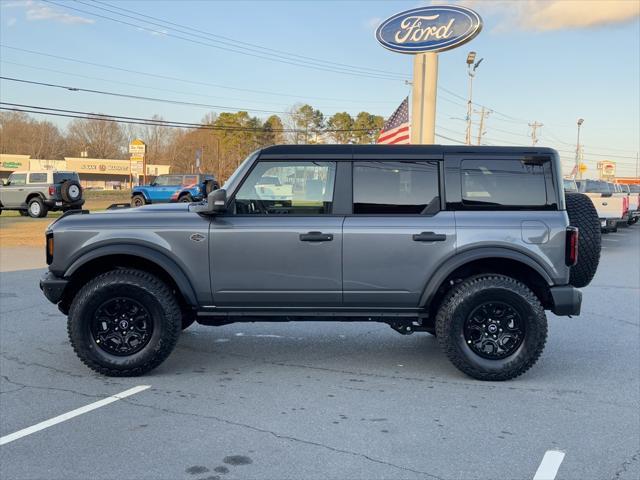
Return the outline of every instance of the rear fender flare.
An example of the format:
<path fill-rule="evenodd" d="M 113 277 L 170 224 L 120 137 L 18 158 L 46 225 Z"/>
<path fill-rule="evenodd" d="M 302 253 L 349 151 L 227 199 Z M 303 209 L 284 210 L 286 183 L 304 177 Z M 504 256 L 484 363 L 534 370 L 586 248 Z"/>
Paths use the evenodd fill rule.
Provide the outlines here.
<path fill-rule="evenodd" d="M 423 307 L 429 305 L 441 285 L 456 269 L 474 261 L 491 258 L 502 258 L 521 262 L 536 271 L 550 287 L 554 283 L 550 275 L 539 262 L 524 253 L 506 248 L 484 247 L 480 247 L 453 255 L 443 263 L 428 281 L 421 296 L 419 305 Z"/>

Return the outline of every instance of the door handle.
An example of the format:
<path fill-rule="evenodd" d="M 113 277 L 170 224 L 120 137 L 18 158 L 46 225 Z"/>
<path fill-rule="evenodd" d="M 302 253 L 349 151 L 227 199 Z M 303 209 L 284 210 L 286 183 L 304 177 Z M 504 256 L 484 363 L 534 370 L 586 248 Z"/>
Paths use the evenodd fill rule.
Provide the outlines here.
<path fill-rule="evenodd" d="M 422 232 L 419 234 L 413 234 L 413 240 L 416 241 L 421 242 L 444 241 L 446 240 L 446 234 L 439 234 L 432 232 Z"/>
<path fill-rule="evenodd" d="M 300 234 L 299 237 L 301 241 L 312 242 L 318 242 L 333 241 L 333 234 L 327 234 L 317 231 L 312 231 L 305 234 Z"/>

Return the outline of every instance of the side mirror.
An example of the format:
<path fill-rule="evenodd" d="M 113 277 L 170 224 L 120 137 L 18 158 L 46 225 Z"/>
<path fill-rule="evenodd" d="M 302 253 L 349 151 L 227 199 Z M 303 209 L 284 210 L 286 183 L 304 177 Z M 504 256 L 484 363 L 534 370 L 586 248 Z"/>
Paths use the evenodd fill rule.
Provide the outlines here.
<path fill-rule="evenodd" d="M 217 189 L 208 194 L 207 198 L 207 202 L 209 210 L 212 214 L 217 214 L 224 213 L 227 208 L 227 197 L 225 189 Z"/>
<path fill-rule="evenodd" d="M 10 183 L 8 179 L 2 179 L 2 186 L 8 186 Z"/>
<path fill-rule="evenodd" d="M 225 212 L 227 207 L 227 201 L 226 190 L 222 189 L 217 189 L 208 194 L 206 202 L 202 202 L 189 205 L 189 211 L 190 211 L 206 215 L 217 215 Z"/>

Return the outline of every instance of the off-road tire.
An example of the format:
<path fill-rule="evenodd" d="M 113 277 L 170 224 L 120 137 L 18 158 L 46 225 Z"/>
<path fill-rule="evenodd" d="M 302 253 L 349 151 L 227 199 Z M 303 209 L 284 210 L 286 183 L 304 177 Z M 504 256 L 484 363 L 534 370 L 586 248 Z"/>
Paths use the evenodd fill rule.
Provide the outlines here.
<path fill-rule="evenodd" d="M 192 203 L 193 201 L 193 199 L 191 195 L 189 194 L 185 194 L 180 197 L 178 201 L 181 203 Z"/>
<path fill-rule="evenodd" d="M 79 182 L 74 180 L 70 180 L 63 182 L 60 188 L 60 194 L 63 200 L 68 203 L 73 203 L 79 201 L 82 197 L 82 188 Z"/>
<path fill-rule="evenodd" d="M 579 231 L 579 238 L 578 259 L 576 265 L 572 266 L 570 272 L 570 284 L 578 288 L 586 287 L 591 281 L 596 273 L 600 258 L 601 250 L 601 227 L 597 212 L 590 198 L 584 194 L 576 193 L 569 193 L 565 194 L 567 212 L 571 226 L 577 227 Z"/>
<path fill-rule="evenodd" d="M 137 195 L 133 195 L 131 202 L 131 207 L 138 207 L 146 205 L 146 201 L 143 195 L 135 194 Z"/>
<path fill-rule="evenodd" d="M 35 196 L 28 203 L 28 207 L 27 211 L 29 216 L 33 218 L 43 218 L 47 216 L 48 212 L 48 208 L 44 204 L 42 200 L 39 196 Z"/>
<path fill-rule="evenodd" d="M 459 370 L 476 379 L 490 381 L 502 381 L 511 379 L 523 374 L 536 363 L 544 348 L 547 336 L 547 321 L 544 310 L 538 298 L 526 285 L 510 277 L 496 274 L 487 274 L 471 277 L 457 285 L 447 294 L 436 316 L 436 332 L 438 342 L 449 359 Z M 465 340 L 463 330 L 466 319 L 477 306 L 488 301 L 495 301 L 506 303 L 517 311 L 525 326 L 525 333 L 521 345 L 510 355 L 501 359 L 490 359 L 484 358 L 474 352 Z"/>
<path fill-rule="evenodd" d="M 182 317 L 179 305 L 170 288 L 162 281 L 150 273 L 133 269 L 107 271 L 89 281 L 78 293 L 74 299 L 69 310 L 67 326 L 69 338 L 74 350 L 83 363 L 96 372 L 109 376 L 134 376 L 141 375 L 155 368 L 167 358 L 175 346 L 182 328 Z M 97 345 L 90 332 L 90 324 L 95 312 L 101 304 L 114 296 L 133 298 L 149 311 L 154 322 L 152 334 L 148 344 L 138 352 L 128 356 L 119 356 L 108 353 Z"/>

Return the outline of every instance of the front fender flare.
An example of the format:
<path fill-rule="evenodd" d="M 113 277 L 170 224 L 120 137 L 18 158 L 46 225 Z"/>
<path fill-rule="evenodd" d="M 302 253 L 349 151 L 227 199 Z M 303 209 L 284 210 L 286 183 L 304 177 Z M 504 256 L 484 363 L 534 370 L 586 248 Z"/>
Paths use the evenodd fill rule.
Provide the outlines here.
<path fill-rule="evenodd" d="M 429 279 L 423 291 L 419 305 L 422 306 L 428 306 L 442 283 L 458 268 L 473 261 L 491 258 L 501 258 L 521 262 L 536 271 L 544 280 L 550 286 L 554 284 L 552 278 L 542 265 L 533 258 L 519 251 L 507 248 L 493 247 L 480 247 L 455 254 L 447 259 Z"/>
<path fill-rule="evenodd" d="M 155 264 L 167 272 L 174 281 L 185 300 L 190 306 L 197 307 L 198 303 L 195 291 L 189 279 L 180 266 L 173 260 L 165 254 L 152 248 L 145 246 L 133 244 L 119 244 L 115 245 L 109 245 L 96 248 L 82 254 L 71 263 L 64 273 L 65 278 L 70 277 L 84 265 L 93 260 L 103 257 L 114 255 L 130 255 L 143 258 Z"/>

